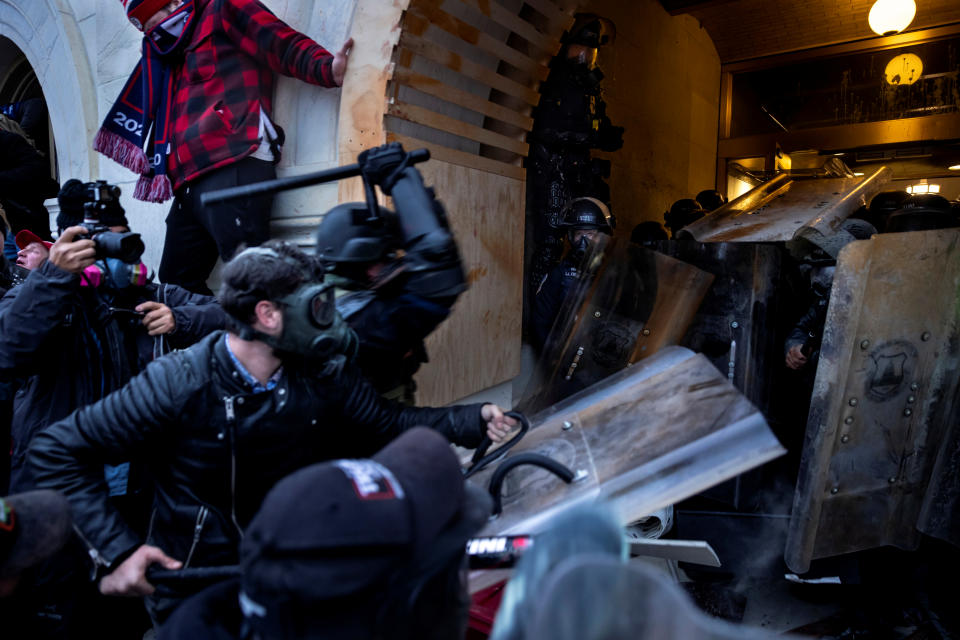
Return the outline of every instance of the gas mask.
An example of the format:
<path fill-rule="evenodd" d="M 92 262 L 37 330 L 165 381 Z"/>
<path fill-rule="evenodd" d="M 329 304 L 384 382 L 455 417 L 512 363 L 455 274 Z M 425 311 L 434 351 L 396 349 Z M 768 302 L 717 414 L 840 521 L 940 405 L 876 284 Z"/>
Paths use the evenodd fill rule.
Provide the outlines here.
<path fill-rule="evenodd" d="M 304 283 L 293 292 L 275 302 L 283 308 L 283 333 L 279 336 L 271 336 L 262 339 L 283 354 L 303 357 L 307 359 L 322 360 L 341 353 L 349 359 L 356 355 L 358 347 L 358 338 L 355 332 L 350 328 L 336 309 L 334 284 L 309 281 Z"/>
<path fill-rule="evenodd" d="M 118 258 L 108 257 L 103 260 L 105 277 L 105 284 L 114 289 L 122 289 L 131 286 L 141 286 L 146 283 L 146 267 L 139 261 L 133 264 L 123 261 Z"/>
<path fill-rule="evenodd" d="M 571 256 L 577 263 L 584 259 L 591 244 L 591 239 L 587 234 L 582 234 L 579 238 L 575 240 L 577 230 L 570 230 L 569 233 L 568 239 L 571 245 Z"/>
<path fill-rule="evenodd" d="M 242 253 L 259 253 L 266 254 L 281 260 L 303 272 L 304 279 L 294 291 L 272 302 L 282 309 L 283 329 L 279 336 L 266 334 L 253 328 L 243 321 L 235 321 L 231 324 L 241 339 L 262 341 L 284 356 L 310 360 L 325 360 L 341 354 L 349 359 L 356 355 L 359 342 L 355 332 L 350 328 L 336 309 L 334 283 L 322 281 L 292 258 L 282 256 L 271 248 L 255 247 L 247 249 Z"/>

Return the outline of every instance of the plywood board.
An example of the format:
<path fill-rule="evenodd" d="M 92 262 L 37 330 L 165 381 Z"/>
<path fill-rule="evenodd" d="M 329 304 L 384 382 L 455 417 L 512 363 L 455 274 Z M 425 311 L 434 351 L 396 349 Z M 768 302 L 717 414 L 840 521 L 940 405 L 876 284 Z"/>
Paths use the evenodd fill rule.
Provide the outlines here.
<path fill-rule="evenodd" d="M 430 360 L 417 375 L 417 403 L 423 405 L 442 405 L 508 380 L 519 373 L 520 364 L 525 184 L 523 180 L 436 160 L 419 165 L 426 184 L 435 188 L 438 197 L 445 205 L 463 260 L 469 287 L 456 304 L 451 315 L 426 341 Z"/>
<path fill-rule="evenodd" d="M 393 72 L 392 55 L 400 35 L 399 22 L 410 0 L 395 0 L 388 4 L 380 0 L 357 0 L 350 35 L 355 41 L 341 91 L 338 136 L 340 164 L 355 162 L 358 154 L 365 149 L 383 144 L 385 140 L 383 117 L 385 106 L 386 86 Z M 338 200 L 342 202 L 363 200 L 363 187 L 359 177 L 339 182 Z"/>

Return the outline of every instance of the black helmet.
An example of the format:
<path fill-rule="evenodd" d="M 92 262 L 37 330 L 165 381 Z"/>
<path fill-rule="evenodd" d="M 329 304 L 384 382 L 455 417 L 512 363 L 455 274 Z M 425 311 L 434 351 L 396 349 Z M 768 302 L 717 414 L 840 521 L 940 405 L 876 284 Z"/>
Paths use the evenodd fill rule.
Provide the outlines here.
<path fill-rule="evenodd" d="M 574 23 L 562 38 L 563 44 L 578 44 L 592 48 L 596 48 L 613 42 L 616 35 L 616 27 L 612 21 L 594 14 L 586 13 L 577 13 Z"/>
<path fill-rule="evenodd" d="M 632 231 L 630 241 L 635 244 L 649 247 L 654 245 L 658 242 L 668 240 L 668 235 L 666 231 L 660 223 L 656 221 L 645 221 L 636 225 Z"/>
<path fill-rule="evenodd" d="M 910 195 L 903 201 L 900 208 L 889 216 L 886 225 L 886 231 L 891 232 L 914 231 L 948 228 L 960 226 L 960 221 L 951 209 L 950 201 L 938 194 L 927 193 Z"/>
<path fill-rule="evenodd" d="M 719 191 L 712 189 L 707 189 L 697 193 L 696 200 L 706 212 L 711 212 L 726 203 L 726 198 Z"/>
<path fill-rule="evenodd" d="M 885 191 L 878 194 L 872 198 L 866 213 L 862 217 L 871 223 L 879 230 L 885 230 L 886 222 L 889 217 L 892 213 L 900 208 L 903 203 L 910 195 L 904 190 L 899 190 L 895 191 Z"/>
<path fill-rule="evenodd" d="M 707 213 L 696 199 L 685 198 L 675 201 L 669 211 L 664 214 L 664 219 L 667 227 L 670 228 L 674 236 L 682 228 L 701 218 Z"/>
<path fill-rule="evenodd" d="M 335 271 L 338 265 L 372 264 L 385 258 L 398 244 L 397 237 L 388 224 L 388 217 L 393 214 L 383 209 L 381 218 L 373 222 L 369 222 L 369 210 L 365 203 L 355 202 L 341 204 L 330 210 L 324 217 L 315 234 L 316 246 L 315 255 L 327 265 L 328 270 Z"/>
<path fill-rule="evenodd" d="M 609 235 L 616 226 L 616 219 L 610 212 L 608 207 L 598 199 L 590 197 L 580 197 L 573 200 L 567 204 L 563 211 L 560 226 L 571 230 L 580 229 L 596 229 Z"/>

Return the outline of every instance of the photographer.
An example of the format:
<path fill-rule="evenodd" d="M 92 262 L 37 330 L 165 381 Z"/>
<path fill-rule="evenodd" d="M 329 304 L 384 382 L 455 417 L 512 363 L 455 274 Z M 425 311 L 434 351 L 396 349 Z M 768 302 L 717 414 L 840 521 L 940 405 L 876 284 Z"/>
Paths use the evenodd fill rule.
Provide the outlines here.
<path fill-rule="evenodd" d="M 16 386 L 11 429 L 12 451 L 10 485 L 12 491 L 30 490 L 36 486 L 25 464 L 28 445 L 35 434 L 80 407 L 96 401 L 127 382 L 151 360 L 172 347 L 184 347 L 224 324 L 225 316 L 213 298 L 195 295 L 175 286 L 146 284 L 138 254 L 135 265 L 103 253 L 106 237 L 102 232 L 87 238 L 88 228 L 79 225 L 99 201 L 103 185 L 72 180 L 61 190 L 60 238 L 51 245 L 26 230 L 16 235 L 20 251 L 19 265 L 32 269 L 24 283 L 10 290 L 0 302 L 0 381 Z M 130 521 L 146 520 L 142 496 L 137 494 L 139 469 L 130 469 L 122 459 L 98 471 L 109 482 L 112 498 Z M 53 574 L 40 580 L 63 585 L 62 601 L 53 603 L 55 610 L 72 607 L 72 590 L 82 588 L 88 573 L 81 549 L 80 559 L 60 560 Z M 128 225 L 120 204 L 114 199 L 100 203 L 101 223 L 118 232 L 128 232 Z M 70 616 L 65 614 L 65 623 L 69 629 Z"/>
<path fill-rule="evenodd" d="M 104 594 L 146 595 L 155 622 L 162 622 L 183 598 L 198 590 L 195 585 L 181 593 L 160 597 L 146 578 L 146 568 L 155 562 L 169 569 L 237 564 L 242 533 L 271 487 L 289 473 L 320 460 L 371 455 L 400 433 L 418 425 L 432 427 L 454 443 L 475 448 L 485 435 L 499 442 L 516 423 L 494 404 L 412 409 L 380 398 L 350 359 L 356 348 L 356 336 L 336 311 L 332 286 L 324 282 L 316 261 L 289 244 L 274 241 L 241 252 L 224 269 L 220 300 L 230 319 L 228 332 L 217 332 L 192 347 L 155 361 L 123 388 L 46 429 L 35 438 L 29 458 L 39 485 L 63 491 L 104 575 L 99 587 Z M 110 503 L 99 466 L 130 458 L 147 459 L 154 473 L 154 514 L 149 537 L 127 526 Z"/>

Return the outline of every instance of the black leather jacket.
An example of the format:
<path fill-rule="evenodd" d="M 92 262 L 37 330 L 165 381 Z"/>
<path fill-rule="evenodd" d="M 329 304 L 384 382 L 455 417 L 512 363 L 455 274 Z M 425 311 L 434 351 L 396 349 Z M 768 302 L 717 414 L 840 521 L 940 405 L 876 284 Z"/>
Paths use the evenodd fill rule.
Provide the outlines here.
<path fill-rule="evenodd" d="M 123 388 L 92 405 L 83 408 L 40 433 L 31 445 L 30 460 L 38 485 L 62 491 L 72 504 L 75 521 L 100 565 L 113 567 L 143 542 L 109 505 L 101 466 L 132 458 L 149 461 L 155 484 L 155 504 L 147 541 L 188 566 L 212 566 L 238 563 L 239 542 L 244 529 L 270 488 L 282 477 L 306 465 L 331 458 L 368 456 L 399 433 L 416 425 L 432 426 L 458 445 L 477 446 L 485 433 L 479 404 L 444 408 L 411 408 L 383 400 L 350 362 L 327 363 L 322 370 L 291 362 L 285 363 L 277 385 L 270 391 L 255 393 L 234 365 L 222 332 L 216 332 L 196 345 L 153 362 Z"/>

